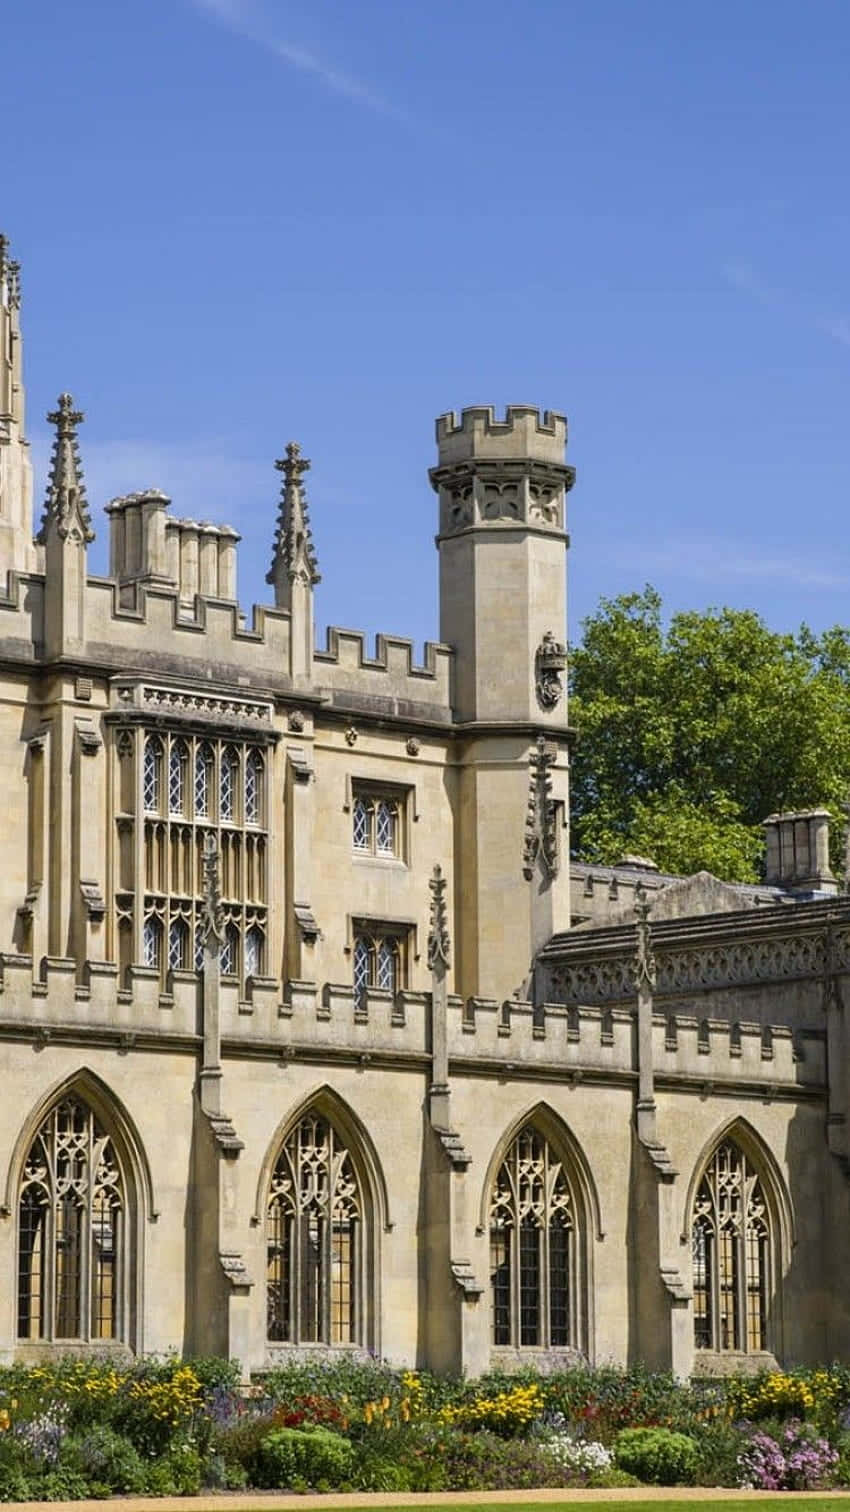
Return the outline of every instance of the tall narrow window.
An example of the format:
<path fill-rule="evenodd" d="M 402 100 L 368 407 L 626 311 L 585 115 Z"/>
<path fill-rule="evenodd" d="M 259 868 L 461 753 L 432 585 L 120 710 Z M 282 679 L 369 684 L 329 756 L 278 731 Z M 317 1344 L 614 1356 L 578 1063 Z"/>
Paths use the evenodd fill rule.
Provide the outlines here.
<path fill-rule="evenodd" d="M 170 970 L 178 970 L 185 969 L 188 965 L 189 927 L 187 920 L 180 918 L 172 919 L 169 934 L 169 945 L 168 962 Z"/>
<path fill-rule="evenodd" d="M 717 1351 L 756 1352 L 767 1349 L 770 1260 L 770 1220 L 760 1178 L 741 1148 L 733 1140 L 726 1140 L 716 1148 L 699 1183 L 694 1208 L 691 1235 L 693 1275 L 695 1347 Z"/>
<path fill-rule="evenodd" d="M 219 796 L 219 818 L 224 821 L 231 821 L 235 819 L 236 788 L 238 775 L 238 758 L 233 748 L 227 748 L 222 753 L 220 771 Z"/>
<path fill-rule="evenodd" d="M 250 751 L 247 757 L 245 766 L 244 805 L 244 813 L 245 823 L 251 825 L 260 825 L 262 821 L 263 789 L 263 776 L 264 770 L 263 759 L 258 751 Z"/>
<path fill-rule="evenodd" d="M 162 743 L 158 736 L 149 736 L 145 739 L 143 755 L 143 803 L 145 811 L 151 813 L 160 813 L 162 794 L 162 774 L 163 752 Z"/>
<path fill-rule="evenodd" d="M 220 952 L 220 970 L 222 974 L 233 975 L 237 973 L 239 968 L 239 930 L 232 922 L 226 925 Z"/>
<path fill-rule="evenodd" d="M 194 810 L 196 819 L 206 817 L 210 814 L 210 801 L 212 785 L 213 761 L 213 754 L 210 745 L 205 742 L 197 745 L 195 757 L 194 790 Z"/>
<path fill-rule="evenodd" d="M 246 931 L 245 940 L 245 978 L 261 975 L 263 970 L 263 949 L 264 941 L 262 931 L 254 925 Z"/>
<path fill-rule="evenodd" d="M 162 963 L 162 937 L 163 929 L 161 919 L 151 915 L 145 918 L 143 929 L 143 946 L 144 964 L 149 967 L 160 968 Z"/>
<path fill-rule="evenodd" d="M 309 1114 L 289 1134 L 273 1172 L 267 1210 L 267 1289 L 268 1339 L 274 1342 L 343 1344 L 363 1341 L 363 1303 L 361 1293 L 363 1203 L 359 1182 L 349 1153 L 332 1123 L 317 1114 Z"/>
<path fill-rule="evenodd" d="M 576 1287 L 575 1202 L 563 1163 L 543 1134 L 530 1123 L 515 1137 L 494 1181 L 490 1201 L 491 1335 L 494 1345 L 544 1348 L 577 1346 L 578 1318 Z"/>
<path fill-rule="evenodd" d="M 188 763 L 188 751 L 184 741 L 173 738 L 169 755 L 169 814 L 182 816 L 185 812 L 186 794 L 186 775 Z"/>
<path fill-rule="evenodd" d="M 17 1332 L 21 1340 L 104 1340 L 127 1337 L 123 1301 L 126 1203 L 125 1184 L 114 1146 L 94 1114 L 79 1098 L 65 1096 L 43 1122 L 29 1150 L 22 1173 L 18 1207 L 19 1218 Z"/>

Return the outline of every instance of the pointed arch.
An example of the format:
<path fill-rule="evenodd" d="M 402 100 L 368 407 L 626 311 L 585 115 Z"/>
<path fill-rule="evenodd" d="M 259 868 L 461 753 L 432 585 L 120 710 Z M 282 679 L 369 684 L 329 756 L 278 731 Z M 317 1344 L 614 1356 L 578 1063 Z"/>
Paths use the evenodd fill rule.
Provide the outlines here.
<path fill-rule="evenodd" d="M 788 1268 L 795 1237 L 794 1212 L 786 1180 L 770 1147 L 750 1122 L 740 1115 L 727 1118 L 704 1144 L 694 1165 L 685 1200 L 681 1240 L 689 1249 L 693 1271 L 693 1313 L 695 1348 L 709 1354 L 781 1355 L 783 1328 L 783 1278 Z"/>
<path fill-rule="evenodd" d="M 489 1162 L 481 1194 L 478 1234 L 489 1234 L 491 1283 L 491 1338 L 493 1347 L 579 1350 L 593 1357 L 594 1326 L 593 1299 L 594 1241 L 604 1238 L 597 1187 L 584 1152 L 568 1125 L 547 1103 L 540 1101 L 515 1117 L 500 1139 Z"/>
<path fill-rule="evenodd" d="M 542 1099 L 514 1119 L 504 1132 L 490 1159 L 480 1195 L 478 1233 L 483 1235 L 487 1231 L 490 1195 L 495 1178 L 513 1142 L 524 1127 L 530 1123 L 538 1128 L 551 1143 L 560 1148 L 568 1159 L 576 1180 L 588 1224 L 588 1229 L 598 1241 L 604 1239 L 605 1233 L 597 1185 L 582 1147 L 567 1123 Z"/>
<path fill-rule="evenodd" d="M 266 1238 L 267 1337 L 269 1345 L 341 1346 L 358 1345 L 380 1350 L 380 1235 L 389 1226 L 386 1185 L 373 1143 L 356 1113 L 332 1088 L 324 1084 L 302 1098 L 280 1123 L 266 1153 L 260 1173 L 253 1223 L 264 1223 Z"/>
<path fill-rule="evenodd" d="M 86 1066 L 55 1082 L 33 1106 L 16 1140 L 6 1177 L 4 1216 L 16 1215 L 16 1269 L 18 1292 L 18 1337 L 61 1346 L 64 1340 L 73 1339 L 98 1345 L 110 1341 L 139 1350 L 143 1348 L 143 1289 L 145 1220 L 157 1218 L 149 1163 L 133 1119 L 105 1082 Z"/>
<path fill-rule="evenodd" d="M 727 1140 L 739 1145 L 761 1178 L 780 1242 L 779 1253 L 784 1268 L 790 1263 L 791 1252 L 796 1242 L 796 1217 L 790 1192 L 778 1162 L 767 1142 L 750 1121 L 743 1115 L 732 1115 L 718 1125 L 709 1138 L 705 1140 L 693 1167 L 683 1207 L 680 1240 L 685 1244 L 689 1242 L 691 1219 L 698 1186 L 716 1148 Z"/>
<path fill-rule="evenodd" d="M 266 1199 L 275 1163 L 286 1139 L 307 1113 L 323 1113 L 335 1125 L 350 1144 L 355 1161 L 363 1169 L 360 1173 L 365 1178 L 377 1220 L 384 1233 L 393 1229 L 385 1178 L 377 1152 L 366 1126 L 346 1101 L 327 1083 L 318 1086 L 303 1096 L 279 1123 L 265 1153 L 260 1170 L 251 1222 L 255 1225 L 262 1223 Z"/>
<path fill-rule="evenodd" d="M 156 1221 L 159 1215 L 150 1165 L 137 1126 L 121 1100 L 101 1077 L 88 1067 L 84 1066 L 52 1084 L 30 1111 L 18 1134 L 7 1169 L 3 1204 L 0 1214 L 6 1218 L 14 1211 L 20 1178 L 26 1156 L 40 1127 L 55 1104 L 67 1096 L 76 1095 L 90 1106 L 116 1143 L 127 1164 L 129 1177 L 135 1182 L 137 1202 L 150 1221 Z"/>

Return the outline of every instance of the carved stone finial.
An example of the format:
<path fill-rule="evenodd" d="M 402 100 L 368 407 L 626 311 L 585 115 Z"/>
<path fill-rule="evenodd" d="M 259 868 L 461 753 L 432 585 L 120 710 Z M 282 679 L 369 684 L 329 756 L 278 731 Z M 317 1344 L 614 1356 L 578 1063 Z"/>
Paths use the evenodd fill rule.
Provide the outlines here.
<path fill-rule="evenodd" d="M 311 466 L 310 461 L 302 456 L 299 444 L 295 441 L 288 443 L 283 458 L 276 460 L 275 467 L 284 474 L 272 563 L 266 580 L 275 586 L 277 604 L 282 607 L 287 603 L 287 587 L 297 580 L 311 587 L 321 580 L 310 526 L 308 506 L 302 478 Z"/>
<path fill-rule="evenodd" d="M 539 855 L 549 877 L 554 879 L 560 870 L 556 824 L 556 805 L 552 798 L 552 785 L 551 770 L 557 759 L 557 752 L 548 747 L 545 736 L 540 734 L 529 758 L 529 794 L 527 808 L 523 852 L 523 876 L 530 881 L 534 873 L 534 867 Z"/>
<path fill-rule="evenodd" d="M 71 539 L 88 545 L 94 538 L 88 507 L 77 438 L 77 426 L 85 420 L 83 412 L 75 410 L 71 395 L 65 391 L 59 397 L 56 410 L 48 413 L 47 419 L 56 429 L 43 516 L 37 540 L 44 545 L 52 525 L 62 540 Z"/>
<path fill-rule="evenodd" d="M 431 972 L 447 969 L 450 963 L 450 942 L 446 896 L 446 882 L 439 864 L 434 866 L 429 885 L 431 893 L 430 922 L 427 950 L 428 967 Z"/>
<path fill-rule="evenodd" d="M 634 907 L 637 921 L 636 926 L 637 939 L 635 955 L 632 966 L 632 980 L 636 991 L 654 989 L 657 981 L 657 970 L 655 957 L 652 949 L 649 917 L 651 906 L 646 888 L 642 882 L 638 882 L 635 891 Z"/>
<path fill-rule="evenodd" d="M 204 941 L 217 954 L 224 939 L 224 921 L 220 885 L 220 872 L 219 867 L 220 857 L 216 835 L 210 831 L 205 836 L 203 859 L 204 892 L 201 913 L 201 930 Z"/>

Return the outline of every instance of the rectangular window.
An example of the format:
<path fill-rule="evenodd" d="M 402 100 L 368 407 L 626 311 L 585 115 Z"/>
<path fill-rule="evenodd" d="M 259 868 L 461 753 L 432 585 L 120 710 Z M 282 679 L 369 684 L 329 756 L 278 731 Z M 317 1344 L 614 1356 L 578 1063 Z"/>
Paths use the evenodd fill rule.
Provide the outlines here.
<path fill-rule="evenodd" d="M 352 822 L 352 846 L 355 855 L 380 860 L 405 860 L 406 790 L 359 782 L 353 782 L 352 787 L 351 818 Z"/>
<path fill-rule="evenodd" d="M 367 989 L 376 988 L 395 993 L 406 984 L 407 930 L 397 925 L 355 921 L 353 955 L 353 981 L 356 1007 L 365 1007 Z"/>

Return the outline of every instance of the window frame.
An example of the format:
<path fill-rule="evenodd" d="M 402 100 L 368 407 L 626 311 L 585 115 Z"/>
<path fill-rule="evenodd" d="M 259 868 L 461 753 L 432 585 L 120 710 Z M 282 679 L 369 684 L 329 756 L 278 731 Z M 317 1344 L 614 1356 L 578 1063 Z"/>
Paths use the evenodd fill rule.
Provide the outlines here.
<path fill-rule="evenodd" d="M 351 937 L 352 979 L 355 1007 L 359 1012 L 365 1010 L 368 994 L 374 991 L 389 991 L 394 996 L 407 987 L 409 979 L 410 940 L 413 925 L 404 922 L 353 916 L 351 920 Z M 388 986 L 379 980 L 379 964 L 382 952 L 388 945 L 392 948 L 395 959 L 393 986 Z M 358 981 L 358 962 L 362 959 L 361 946 L 365 947 L 367 968 L 366 981 Z"/>
<path fill-rule="evenodd" d="M 776 1281 L 776 1257 L 780 1238 L 764 1169 L 733 1133 L 723 1134 L 702 1162 L 694 1185 L 688 1229 L 692 1274 L 694 1352 L 701 1358 L 715 1355 L 727 1358 L 739 1355 L 759 1356 L 771 1353 L 777 1331 L 778 1299 Z M 727 1201 L 732 1190 L 744 1195 L 744 1223 L 737 1222 L 737 1212 Z M 757 1242 L 757 1261 L 750 1242 L 754 1236 Z M 738 1162 L 738 1172 L 733 1171 L 730 1156 Z"/>
<path fill-rule="evenodd" d="M 350 778 L 349 800 L 346 805 L 349 821 L 349 841 L 353 859 L 359 862 L 409 866 L 410 848 L 409 822 L 411 786 L 370 779 Z M 378 830 L 382 807 L 392 812 L 393 844 L 389 847 L 379 845 Z M 358 816 L 362 812 L 364 816 L 365 838 L 363 844 L 357 841 Z"/>

